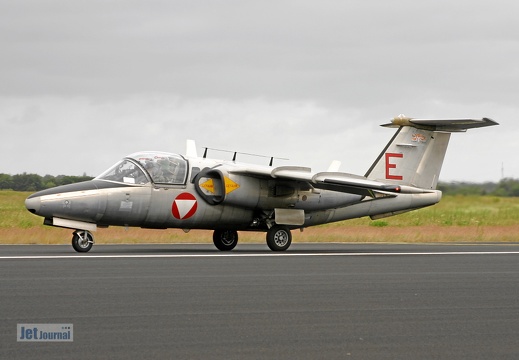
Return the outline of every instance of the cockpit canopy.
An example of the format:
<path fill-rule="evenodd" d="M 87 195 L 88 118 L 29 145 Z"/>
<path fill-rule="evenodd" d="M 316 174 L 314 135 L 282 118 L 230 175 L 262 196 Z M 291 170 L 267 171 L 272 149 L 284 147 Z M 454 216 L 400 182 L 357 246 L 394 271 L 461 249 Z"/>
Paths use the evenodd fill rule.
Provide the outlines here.
<path fill-rule="evenodd" d="M 182 156 L 175 154 L 160 152 L 140 152 L 129 155 L 114 165 L 95 179 L 106 180 L 131 184 L 148 184 L 150 181 L 156 184 L 181 185 L 186 183 L 187 171 L 187 162 Z"/>

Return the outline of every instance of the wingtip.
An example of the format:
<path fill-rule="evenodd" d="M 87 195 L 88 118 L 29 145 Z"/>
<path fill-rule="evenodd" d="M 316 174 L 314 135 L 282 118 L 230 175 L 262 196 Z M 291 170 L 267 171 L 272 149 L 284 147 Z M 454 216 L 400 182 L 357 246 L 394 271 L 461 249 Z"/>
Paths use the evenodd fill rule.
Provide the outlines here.
<path fill-rule="evenodd" d="M 485 117 L 482 120 L 488 124 L 487 126 L 501 125 L 499 123 L 489 118 Z"/>

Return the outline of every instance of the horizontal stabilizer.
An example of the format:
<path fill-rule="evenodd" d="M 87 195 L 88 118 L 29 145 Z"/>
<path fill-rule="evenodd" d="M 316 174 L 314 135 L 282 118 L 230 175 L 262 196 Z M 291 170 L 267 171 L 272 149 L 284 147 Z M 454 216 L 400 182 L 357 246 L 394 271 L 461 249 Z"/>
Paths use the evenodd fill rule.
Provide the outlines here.
<path fill-rule="evenodd" d="M 406 117 L 402 115 L 394 118 L 391 123 L 380 125 L 386 127 L 393 127 L 410 126 L 419 129 L 434 131 L 453 132 L 464 132 L 468 129 L 497 125 L 498 123 L 488 118 L 478 119 L 417 119 Z"/>

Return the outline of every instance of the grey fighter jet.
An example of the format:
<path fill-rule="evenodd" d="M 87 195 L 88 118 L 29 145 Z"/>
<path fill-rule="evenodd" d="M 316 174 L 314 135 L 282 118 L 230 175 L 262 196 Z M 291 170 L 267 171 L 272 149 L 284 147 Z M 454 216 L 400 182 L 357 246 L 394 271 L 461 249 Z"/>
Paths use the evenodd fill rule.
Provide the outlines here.
<path fill-rule="evenodd" d="M 291 230 L 327 223 L 366 216 L 377 219 L 432 205 L 440 201 L 442 193 L 435 189 L 451 133 L 498 124 L 490 119 L 452 119 L 448 120 L 416 119 L 400 116 L 381 126 L 397 128 L 396 132 L 363 177 L 336 171 L 314 173 L 308 167 L 290 166 L 273 167 L 271 161 L 269 166 L 250 165 L 236 162 L 236 152 L 232 161 L 218 161 L 207 157 L 207 148 L 202 157 L 197 156 L 194 142 L 188 142 L 188 149 L 185 156 L 161 152 L 138 152 L 125 157 L 93 180 L 39 191 L 26 199 L 25 204 L 29 212 L 44 217 L 44 224 L 73 229 L 72 246 L 78 252 L 88 252 L 94 243 L 93 232 L 99 227 L 118 226 L 160 229 L 172 228 L 213 230 L 214 245 L 221 251 L 232 250 L 238 243 L 238 231 L 265 231 L 267 246 L 274 251 L 283 251 L 289 248 L 292 239 Z"/>

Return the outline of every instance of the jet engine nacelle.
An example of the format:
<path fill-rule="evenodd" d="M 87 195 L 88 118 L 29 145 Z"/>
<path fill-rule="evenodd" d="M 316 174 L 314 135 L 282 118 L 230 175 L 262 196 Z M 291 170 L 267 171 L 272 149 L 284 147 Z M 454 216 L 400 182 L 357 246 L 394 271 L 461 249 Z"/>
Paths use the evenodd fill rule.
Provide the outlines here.
<path fill-rule="evenodd" d="M 193 180 L 197 192 L 209 205 L 217 205 L 221 204 L 230 205 L 247 208 L 286 208 L 293 207 L 298 201 L 298 189 L 294 186 L 294 182 L 289 182 L 285 185 L 281 182 L 277 182 L 246 176 L 229 173 L 223 169 L 205 168 L 198 173 Z"/>

